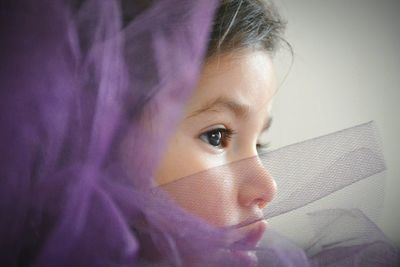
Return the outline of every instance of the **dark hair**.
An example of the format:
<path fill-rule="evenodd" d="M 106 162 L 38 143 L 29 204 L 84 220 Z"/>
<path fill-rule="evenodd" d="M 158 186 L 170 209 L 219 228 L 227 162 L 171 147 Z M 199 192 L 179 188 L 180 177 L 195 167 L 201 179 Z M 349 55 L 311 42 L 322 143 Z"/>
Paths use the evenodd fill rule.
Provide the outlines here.
<path fill-rule="evenodd" d="M 281 18 L 278 13 L 275 6 L 271 2 L 267 2 L 262 0 L 221 0 L 219 8 L 217 9 L 209 42 L 207 52 L 208 57 L 245 48 L 259 48 L 264 49 L 272 53 L 276 50 L 278 44 L 283 41 L 284 43 L 288 44 L 282 37 L 286 24 Z"/>

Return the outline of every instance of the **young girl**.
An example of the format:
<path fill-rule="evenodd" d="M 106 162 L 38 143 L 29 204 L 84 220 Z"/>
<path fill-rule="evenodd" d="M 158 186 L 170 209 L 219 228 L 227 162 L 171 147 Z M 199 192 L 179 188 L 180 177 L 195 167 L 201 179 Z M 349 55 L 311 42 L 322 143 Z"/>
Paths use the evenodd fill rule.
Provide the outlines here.
<path fill-rule="evenodd" d="M 215 226 L 224 227 L 239 225 L 251 217 L 258 218 L 254 223 L 242 228 L 236 236 L 232 237 L 231 243 L 243 240 L 250 235 L 257 235 L 252 242 L 253 250 L 266 228 L 266 222 L 262 220 L 262 210 L 273 198 L 276 188 L 275 182 L 261 163 L 257 161 L 257 150 L 263 146 L 266 141 L 260 138 L 270 125 L 271 119 L 270 114 L 272 98 L 276 90 L 276 81 L 272 57 L 280 40 L 284 25 L 273 6 L 261 1 L 221 1 L 212 24 L 213 29 L 209 39 L 207 53 L 196 88 L 185 105 L 176 126 L 172 126 L 172 131 L 155 172 L 155 184 L 165 190 L 182 207 L 187 211 Z M 136 166 L 131 164 L 137 159 L 136 140 L 128 134 L 122 146 L 122 158 L 129 173 L 134 175 Z M 149 135 L 160 135 L 163 131 L 157 131 L 159 112 L 145 110 L 146 123 L 153 130 Z M 237 166 L 226 164 L 245 160 L 250 168 L 248 175 L 238 175 Z M 205 171 L 224 164 L 227 172 L 222 178 L 220 174 Z M 254 252 L 241 255 L 249 262 L 255 263 Z M 185 191 L 181 188 L 184 183 Z"/>
<path fill-rule="evenodd" d="M 215 18 L 207 55 L 196 88 L 185 105 L 177 125 L 170 136 L 155 175 L 156 185 L 165 185 L 183 177 L 219 166 L 245 159 L 257 157 L 257 151 L 267 140 L 261 140 L 261 135 L 267 131 L 271 121 L 270 113 L 273 96 L 276 90 L 276 81 L 272 59 L 276 44 L 280 41 L 283 25 L 273 8 L 258 0 L 256 1 L 222 1 Z M 222 204 L 215 210 L 189 210 L 217 225 L 225 226 L 239 223 L 246 213 L 255 212 L 257 207 L 263 207 L 272 200 L 276 187 L 275 182 L 260 163 L 252 170 L 259 179 L 251 182 L 242 180 L 241 185 L 219 179 L 210 179 L 207 192 L 198 192 L 199 188 L 193 188 L 192 198 L 206 194 Z M 129 142 L 133 141 L 129 135 L 122 148 L 127 169 L 135 158 L 136 151 L 132 150 Z M 224 217 L 225 205 L 229 203 L 236 205 L 234 214 Z M 155 111 L 149 118 L 149 124 L 154 127 L 153 121 L 158 115 Z M 219 201 L 217 195 L 225 200 Z"/>
<path fill-rule="evenodd" d="M 319 262 L 308 258 L 303 251 L 273 236 L 267 238 L 268 247 L 260 247 L 259 243 L 267 228 L 264 212 L 271 204 L 277 189 L 273 178 L 260 160 L 257 149 L 265 147 L 263 135 L 271 125 L 271 103 L 276 90 L 273 60 L 273 54 L 282 37 L 283 25 L 273 6 L 258 0 L 188 1 L 174 0 L 152 1 L 71 1 L 66 2 L 14 0 L 6 2 L 2 7 L 0 23 L 1 30 L 2 86 L 0 101 L 1 141 L 1 245 L 0 266 L 206 266 L 306 266 Z M 337 262 L 338 255 L 353 256 L 370 247 L 354 246 L 333 254 L 329 252 L 319 257 L 329 263 Z"/>

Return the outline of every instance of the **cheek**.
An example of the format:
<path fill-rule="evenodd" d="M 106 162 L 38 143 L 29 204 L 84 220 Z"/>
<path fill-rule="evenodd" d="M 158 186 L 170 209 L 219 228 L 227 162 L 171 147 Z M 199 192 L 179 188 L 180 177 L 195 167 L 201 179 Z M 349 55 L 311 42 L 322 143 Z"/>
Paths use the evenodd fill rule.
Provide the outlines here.
<path fill-rule="evenodd" d="M 162 185 L 170 183 L 208 167 L 204 165 L 202 161 L 198 159 L 198 155 L 190 148 L 192 145 L 189 139 L 184 137 L 179 134 L 175 134 L 169 142 L 163 155 L 161 159 L 160 164 L 157 170 L 156 177 L 156 182 L 158 185 Z"/>
<path fill-rule="evenodd" d="M 190 213 L 205 220 L 213 225 L 220 226 L 224 226 L 236 224 L 240 220 L 238 212 L 241 208 L 238 206 L 237 187 L 232 176 L 226 173 L 222 172 L 217 169 L 206 171 L 186 177 L 174 183 L 163 186 L 163 189 L 169 193 L 170 195 L 179 205 Z"/>
<path fill-rule="evenodd" d="M 213 155 L 204 148 L 204 144 L 201 143 L 202 141 L 196 139 L 194 135 L 187 134 L 182 131 L 178 131 L 170 140 L 162 157 L 156 173 L 156 181 L 158 185 L 166 184 L 178 180 L 196 173 L 210 169 L 215 166 L 219 166 L 225 164 L 228 160 L 223 156 L 219 156 Z"/>
<path fill-rule="evenodd" d="M 215 168 L 212 166 L 226 164 L 226 160 L 223 156 L 217 157 L 206 152 L 201 147 L 201 143 L 196 143 L 195 139 L 177 135 L 172 138 L 164 155 L 156 176 L 156 182 L 164 190 L 176 201 L 178 205 L 192 214 L 199 217 L 216 226 L 223 226 L 238 223 L 237 213 L 239 209 L 237 199 L 237 187 L 234 183 L 233 175 L 229 173 L 229 169 L 221 167 Z"/>

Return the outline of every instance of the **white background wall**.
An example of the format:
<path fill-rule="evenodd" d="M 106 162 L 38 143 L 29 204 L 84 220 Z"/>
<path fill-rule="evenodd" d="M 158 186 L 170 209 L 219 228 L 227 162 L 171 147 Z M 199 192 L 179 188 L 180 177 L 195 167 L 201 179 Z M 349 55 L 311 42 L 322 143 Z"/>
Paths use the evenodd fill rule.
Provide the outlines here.
<path fill-rule="evenodd" d="M 386 176 L 384 207 L 379 225 L 392 240 L 400 244 L 400 60 L 400 1 L 394 0 L 275 0 L 282 14 L 288 22 L 286 37 L 293 47 L 295 52 L 294 63 L 290 72 L 275 98 L 273 115 L 274 121 L 270 136 L 273 148 L 293 143 L 349 127 L 372 120 L 376 121 L 383 140 L 384 151 L 388 169 Z M 287 61 L 278 67 L 280 76 L 288 67 Z"/>

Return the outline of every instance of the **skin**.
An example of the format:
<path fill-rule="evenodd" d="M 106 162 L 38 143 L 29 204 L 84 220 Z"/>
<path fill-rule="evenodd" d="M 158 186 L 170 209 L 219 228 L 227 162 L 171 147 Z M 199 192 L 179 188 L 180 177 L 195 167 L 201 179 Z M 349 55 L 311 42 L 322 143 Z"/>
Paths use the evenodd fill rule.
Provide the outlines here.
<path fill-rule="evenodd" d="M 273 179 L 260 163 L 257 154 L 257 145 L 263 142 L 260 138 L 269 126 L 269 116 L 273 96 L 276 90 L 276 80 L 272 61 L 268 53 L 264 51 L 247 49 L 221 55 L 208 59 L 203 68 L 197 88 L 185 108 L 183 117 L 169 141 L 156 174 L 156 182 L 166 190 L 183 208 L 216 226 L 228 226 L 238 224 L 251 217 L 260 216 L 262 208 L 271 201 L 276 191 L 276 185 Z M 226 129 L 235 133 L 227 139 Z M 225 140 L 216 145 L 221 139 Z"/>

